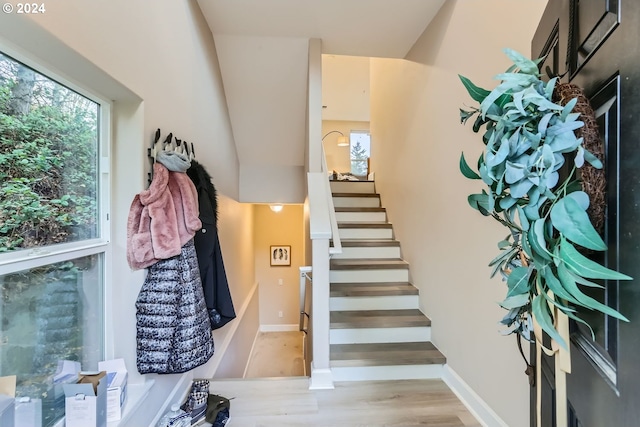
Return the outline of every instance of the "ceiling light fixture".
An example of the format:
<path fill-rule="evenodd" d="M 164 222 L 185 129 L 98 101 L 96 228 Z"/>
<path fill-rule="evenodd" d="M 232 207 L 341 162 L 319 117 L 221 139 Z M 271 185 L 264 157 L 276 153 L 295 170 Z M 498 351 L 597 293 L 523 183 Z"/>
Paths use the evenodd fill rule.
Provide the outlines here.
<path fill-rule="evenodd" d="M 272 204 L 271 206 L 270 204 L 270 208 L 273 212 L 277 213 L 283 210 L 283 205 L 281 204 Z"/>
<path fill-rule="evenodd" d="M 334 130 L 329 132 L 322 137 L 322 142 L 329 135 L 333 133 L 338 133 L 342 136 L 338 137 L 337 144 L 339 146 L 349 146 L 349 139 L 341 132 L 337 130 Z"/>

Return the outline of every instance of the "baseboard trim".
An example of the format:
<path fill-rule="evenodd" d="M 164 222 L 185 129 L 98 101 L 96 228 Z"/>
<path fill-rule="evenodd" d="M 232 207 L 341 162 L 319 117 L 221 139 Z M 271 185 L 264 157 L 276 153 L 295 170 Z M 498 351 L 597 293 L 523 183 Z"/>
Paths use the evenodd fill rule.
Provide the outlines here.
<path fill-rule="evenodd" d="M 445 364 L 442 371 L 442 379 L 456 395 L 471 413 L 479 420 L 483 427 L 509 427 L 490 407 L 450 366 Z"/>
<path fill-rule="evenodd" d="M 247 372 L 251 363 L 256 343 L 259 335 L 261 331 L 259 328 L 256 332 L 249 354 L 249 356 L 245 365 L 245 369 L 244 369 L 242 378 L 246 378 L 247 376 Z"/>
<path fill-rule="evenodd" d="M 270 325 L 260 325 L 259 332 L 284 332 L 299 331 L 299 324 L 272 324 Z"/>
<path fill-rule="evenodd" d="M 311 376 L 309 380 L 309 390 L 314 390 L 333 389 L 335 388 L 331 369 L 315 369 L 312 362 L 311 369 Z"/>

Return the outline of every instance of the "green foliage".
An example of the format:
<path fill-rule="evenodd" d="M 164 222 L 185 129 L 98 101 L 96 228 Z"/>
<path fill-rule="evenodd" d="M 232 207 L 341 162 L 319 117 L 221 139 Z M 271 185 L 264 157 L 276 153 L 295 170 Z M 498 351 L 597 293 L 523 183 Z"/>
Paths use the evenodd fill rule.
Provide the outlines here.
<path fill-rule="evenodd" d="M 628 276 L 604 267 L 583 255 L 574 245 L 593 251 L 605 251 L 607 246 L 592 225 L 586 212 L 590 198 L 582 191 L 576 172 L 586 161 L 596 168 L 602 168 L 602 163 L 582 146 L 582 139 L 573 132 L 584 125 L 573 111 L 577 98 L 562 106 L 551 101 L 556 79 L 544 82 L 539 78 L 538 61 L 533 61 L 510 49 L 504 49 L 514 65 L 504 73 L 495 77 L 502 82 L 491 92 L 478 87 L 465 77 L 459 76 L 471 98 L 480 104 L 479 108 L 460 110 L 461 123 L 465 124 L 475 116 L 473 132 L 481 132 L 484 149 L 478 161 L 477 172 L 470 167 L 462 154 L 459 164 L 460 171 L 466 178 L 483 180 L 485 187 L 481 193 L 468 195 L 469 205 L 486 216 L 490 216 L 509 229 L 509 235 L 498 244 L 501 253 L 488 264 L 492 267 L 491 277 L 500 272 L 508 287 L 506 298 L 499 304 L 510 312 L 500 322 L 506 326 L 506 333 L 519 333 L 529 340 L 532 316 L 550 336 L 562 345 L 566 345 L 556 330 L 550 305 L 554 306 L 574 320 L 589 325 L 575 314 L 576 305 L 627 321 L 620 313 L 584 294 L 578 286 L 601 286 L 588 280 L 630 280 Z M 562 166 L 570 170 L 563 182 L 559 182 Z M 565 159 L 573 159 L 573 164 L 565 166 Z"/>
<path fill-rule="evenodd" d="M 96 141 L 97 109 L 94 104 L 50 80 L 41 80 L 29 102 L 29 114 L 17 115 L 9 107 L 15 80 L 0 78 L 0 252 L 65 242 L 92 237 L 96 235 L 97 193 L 97 145 Z M 62 91 L 66 98 L 66 103 L 60 98 Z M 57 103 L 53 97 L 55 92 L 59 98 Z"/>

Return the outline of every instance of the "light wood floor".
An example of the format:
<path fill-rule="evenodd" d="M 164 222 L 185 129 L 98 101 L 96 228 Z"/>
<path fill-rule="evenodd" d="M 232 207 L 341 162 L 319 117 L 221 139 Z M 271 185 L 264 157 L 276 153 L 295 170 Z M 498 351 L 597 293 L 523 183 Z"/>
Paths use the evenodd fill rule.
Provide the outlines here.
<path fill-rule="evenodd" d="M 227 427 L 374 427 L 391 426 L 472 427 L 480 427 L 480 425 L 446 385 L 440 380 L 369 381 L 336 383 L 335 390 L 308 390 L 308 378 L 213 380 L 209 391 L 231 398 L 231 419 Z"/>
<path fill-rule="evenodd" d="M 479 423 L 469 412 L 445 383 L 440 380 L 371 381 L 357 382 L 337 382 L 334 390 L 309 390 L 309 379 L 302 376 L 302 334 L 297 332 L 267 332 L 258 336 L 245 379 L 235 379 L 211 380 L 210 392 L 231 398 L 231 419 L 227 427 L 395 427 L 421 426 L 442 427 L 480 427 Z"/>
<path fill-rule="evenodd" d="M 256 340 L 245 376 L 247 378 L 283 377 L 300 376 L 304 376 L 303 347 L 303 333 L 298 331 L 293 332 L 260 332 Z"/>

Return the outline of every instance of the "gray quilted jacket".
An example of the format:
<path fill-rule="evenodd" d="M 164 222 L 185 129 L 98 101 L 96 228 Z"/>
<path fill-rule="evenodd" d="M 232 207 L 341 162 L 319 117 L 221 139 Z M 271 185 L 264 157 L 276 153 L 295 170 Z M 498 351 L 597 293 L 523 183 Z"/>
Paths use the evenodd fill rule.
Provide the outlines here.
<path fill-rule="evenodd" d="M 214 353 L 214 346 L 209 318 L 203 292 L 193 238 L 182 247 L 181 254 L 165 260 L 161 260 L 149 267 L 147 276 L 136 301 L 137 316 L 137 367 L 140 374 L 153 373 L 168 374 L 188 371 L 207 362 Z"/>

